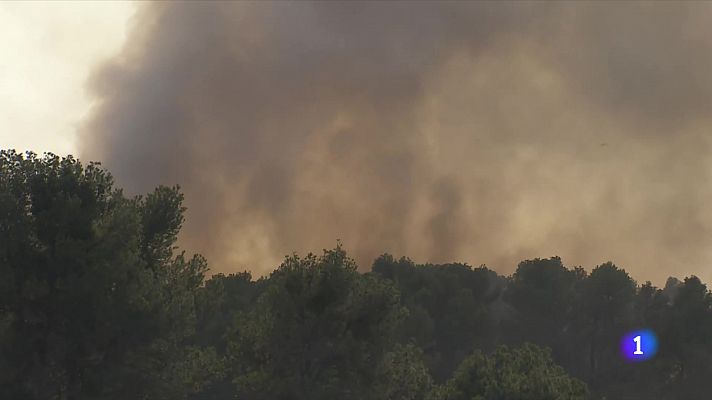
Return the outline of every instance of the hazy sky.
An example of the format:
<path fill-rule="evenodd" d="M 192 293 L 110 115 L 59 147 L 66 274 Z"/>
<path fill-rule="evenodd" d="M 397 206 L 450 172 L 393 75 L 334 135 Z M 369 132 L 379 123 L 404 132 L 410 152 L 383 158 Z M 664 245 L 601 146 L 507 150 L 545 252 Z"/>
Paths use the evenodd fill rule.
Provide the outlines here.
<path fill-rule="evenodd" d="M 612 259 L 636 278 L 662 284 L 667 276 L 697 275 L 712 282 L 712 135 L 712 7 L 711 3 L 575 2 L 342 2 L 218 2 L 144 3 L 128 25 L 133 6 L 117 3 L 30 4 L 0 3 L 0 40 L 9 41 L 10 55 L 2 58 L 0 146 L 78 152 L 84 159 L 100 159 L 129 193 L 142 193 L 160 184 L 182 184 L 189 210 L 181 242 L 188 250 L 205 253 L 215 271 L 251 270 L 260 273 L 271 270 L 285 253 L 319 251 L 340 239 L 365 269 L 382 252 L 409 256 L 416 261 L 482 263 L 509 274 L 522 259 L 560 255 L 567 265 L 593 266 Z"/>
<path fill-rule="evenodd" d="M 99 61 L 117 53 L 126 37 L 129 17 L 135 10 L 135 5 L 127 2 L 99 2 L 83 1 L 79 2 L 3 1 L 0 5 L 0 148 L 30 149 L 37 152 L 50 151 L 60 154 L 77 153 L 76 134 L 81 119 L 89 110 L 91 99 L 86 92 L 84 84 L 92 68 L 96 67 Z"/>

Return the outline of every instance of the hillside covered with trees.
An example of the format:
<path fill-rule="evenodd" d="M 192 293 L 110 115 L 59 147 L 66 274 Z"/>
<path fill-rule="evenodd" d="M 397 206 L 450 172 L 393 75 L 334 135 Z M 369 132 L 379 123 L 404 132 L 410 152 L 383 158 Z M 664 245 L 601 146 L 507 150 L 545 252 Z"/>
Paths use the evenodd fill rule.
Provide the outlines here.
<path fill-rule="evenodd" d="M 160 187 L 144 196 L 128 197 L 114 183 L 110 174 L 98 164 L 82 164 L 74 158 L 0 152 L 0 399 L 218 399 L 522 400 L 607 399 L 706 399 L 712 391 L 712 294 L 697 277 L 670 278 L 663 289 L 635 281 L 625 270 L 609 262 L 588 270 L 566 266 L 559 257 L 522 261 L 512 276 L 502 276 L 484 266 L 475 268 L 464 264 L 422 265 L 386 254 L 376 259 L 370 268 L 358 268 L 341 245 L 317 255 L 290 255 L 270 275 L 257 278 L 248 273 L 210 275 L 206 259 L 181 252 L 175 245 L 183 220 L 183 198 L 178 187 Z M 644 363 L 627 363 L 619 356 L 618 340 L 626 331 L 644 326 L 653 329 L 661 339 L 658 356 Z"/>

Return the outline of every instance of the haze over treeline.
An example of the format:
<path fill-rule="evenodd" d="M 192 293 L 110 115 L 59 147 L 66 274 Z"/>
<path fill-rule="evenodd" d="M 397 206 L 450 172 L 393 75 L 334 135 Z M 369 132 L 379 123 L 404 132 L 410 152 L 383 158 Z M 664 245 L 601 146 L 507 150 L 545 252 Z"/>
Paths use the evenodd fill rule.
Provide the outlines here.
<path fill-rule="evenodd" d="M 123 52 L 97 69 L 88 87 L 97 102 L 80 138 L 82 158 L 102 160 L 130 193 L 142 193 L 159 184 L 182 184 L 189 212 L 181 242 L 189 249 L 205 253 L 217 271 L 252 270 L 260 275 L 272 269 L 281 255 L 329 248 L 336 237 L 347 243 L 357 261 L 364 265 L 381 253 L 405 254 L 421 262 L 463 261 L 510 273 L 519 260 L 558 254 L 572 264 L 590 267 L 612 259 L 639 277 L 662 285 L 667 275 L 696 274 L 711 280 L 712 198 L 709 127 L 712 90 L 712 7 L 709 3 L 466 2 L 438 3 L 329 2 L 307 3 L 145 3 L 132 22 L 132 32 Z"/>

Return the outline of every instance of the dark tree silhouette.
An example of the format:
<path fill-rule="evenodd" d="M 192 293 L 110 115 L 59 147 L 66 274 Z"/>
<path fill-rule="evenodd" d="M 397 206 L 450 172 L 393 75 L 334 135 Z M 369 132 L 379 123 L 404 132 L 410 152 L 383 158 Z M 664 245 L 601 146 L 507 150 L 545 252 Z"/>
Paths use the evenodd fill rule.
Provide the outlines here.
<path fill-rule="evenodd" d="M 712 294 L 698 277 L 670 278 L 662 290 L 647 282 L 639 286 L 623 269 L 608 261 L 587 274 L 581 267 L 567 268 L 559 257 L 521 261 L 513 276 L 501 276 L 489 269 L 462 264 L 422 265 L 386 254 L 376 259 L 370 272 L 362 273 L 340 244 L 318 256 L 289 256 L 272 274 L 255 280 L 249 272 L 205 277 L 208 262 L 199 255 L 189 257 L 175 247 L 185 212 L 179 187 L 160 187 L 145 196 L 128 197 L 115 187 L 111 175 L 97 163 L 83 164 L 73 158 L 1 151 L 0 156 L 0 399 L 56 400 L 83 399 L 275 399 L 478 400 L 651 399 L 675 400 L 706 399 L 712 391 Z M 660 336 L 660 354 L 645 363 L 629 364 L 618 354 L 619 340 L 627 330 L 651 328 Z"/>
<path fill-rule="evenodd" d="M 23 155 L 4 150 L 0 155 L 0 300 L 0 399 L 179 398 L 202 386 L 201 378 L 213 375 L 214 352 L 186 345 L 194 329 L 194 294 L 202 282 L 207 265 L 202 257 L 186 258 L 184 254 L 174 254 L 174 243 L 183 218 L 182 197 L 176 188 L 159 188 L 148 196 L 130 199 L 114 188 L 111 176 L 97 164 L 84 165 L 70 157 Z"/>

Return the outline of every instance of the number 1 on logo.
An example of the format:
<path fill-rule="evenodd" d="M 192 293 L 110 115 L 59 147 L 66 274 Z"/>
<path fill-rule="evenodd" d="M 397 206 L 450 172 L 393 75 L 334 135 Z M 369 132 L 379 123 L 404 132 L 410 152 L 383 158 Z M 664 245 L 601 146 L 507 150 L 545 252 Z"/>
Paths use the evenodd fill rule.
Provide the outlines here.
<path fill-rule="evenodd" d="M 636 349 L 633 354 L 636 355 L 642 355 L 644 354 L 642 350 L 641 349 L 641 336 L 636 336 L 633 340 L 636 344 Z"/>

